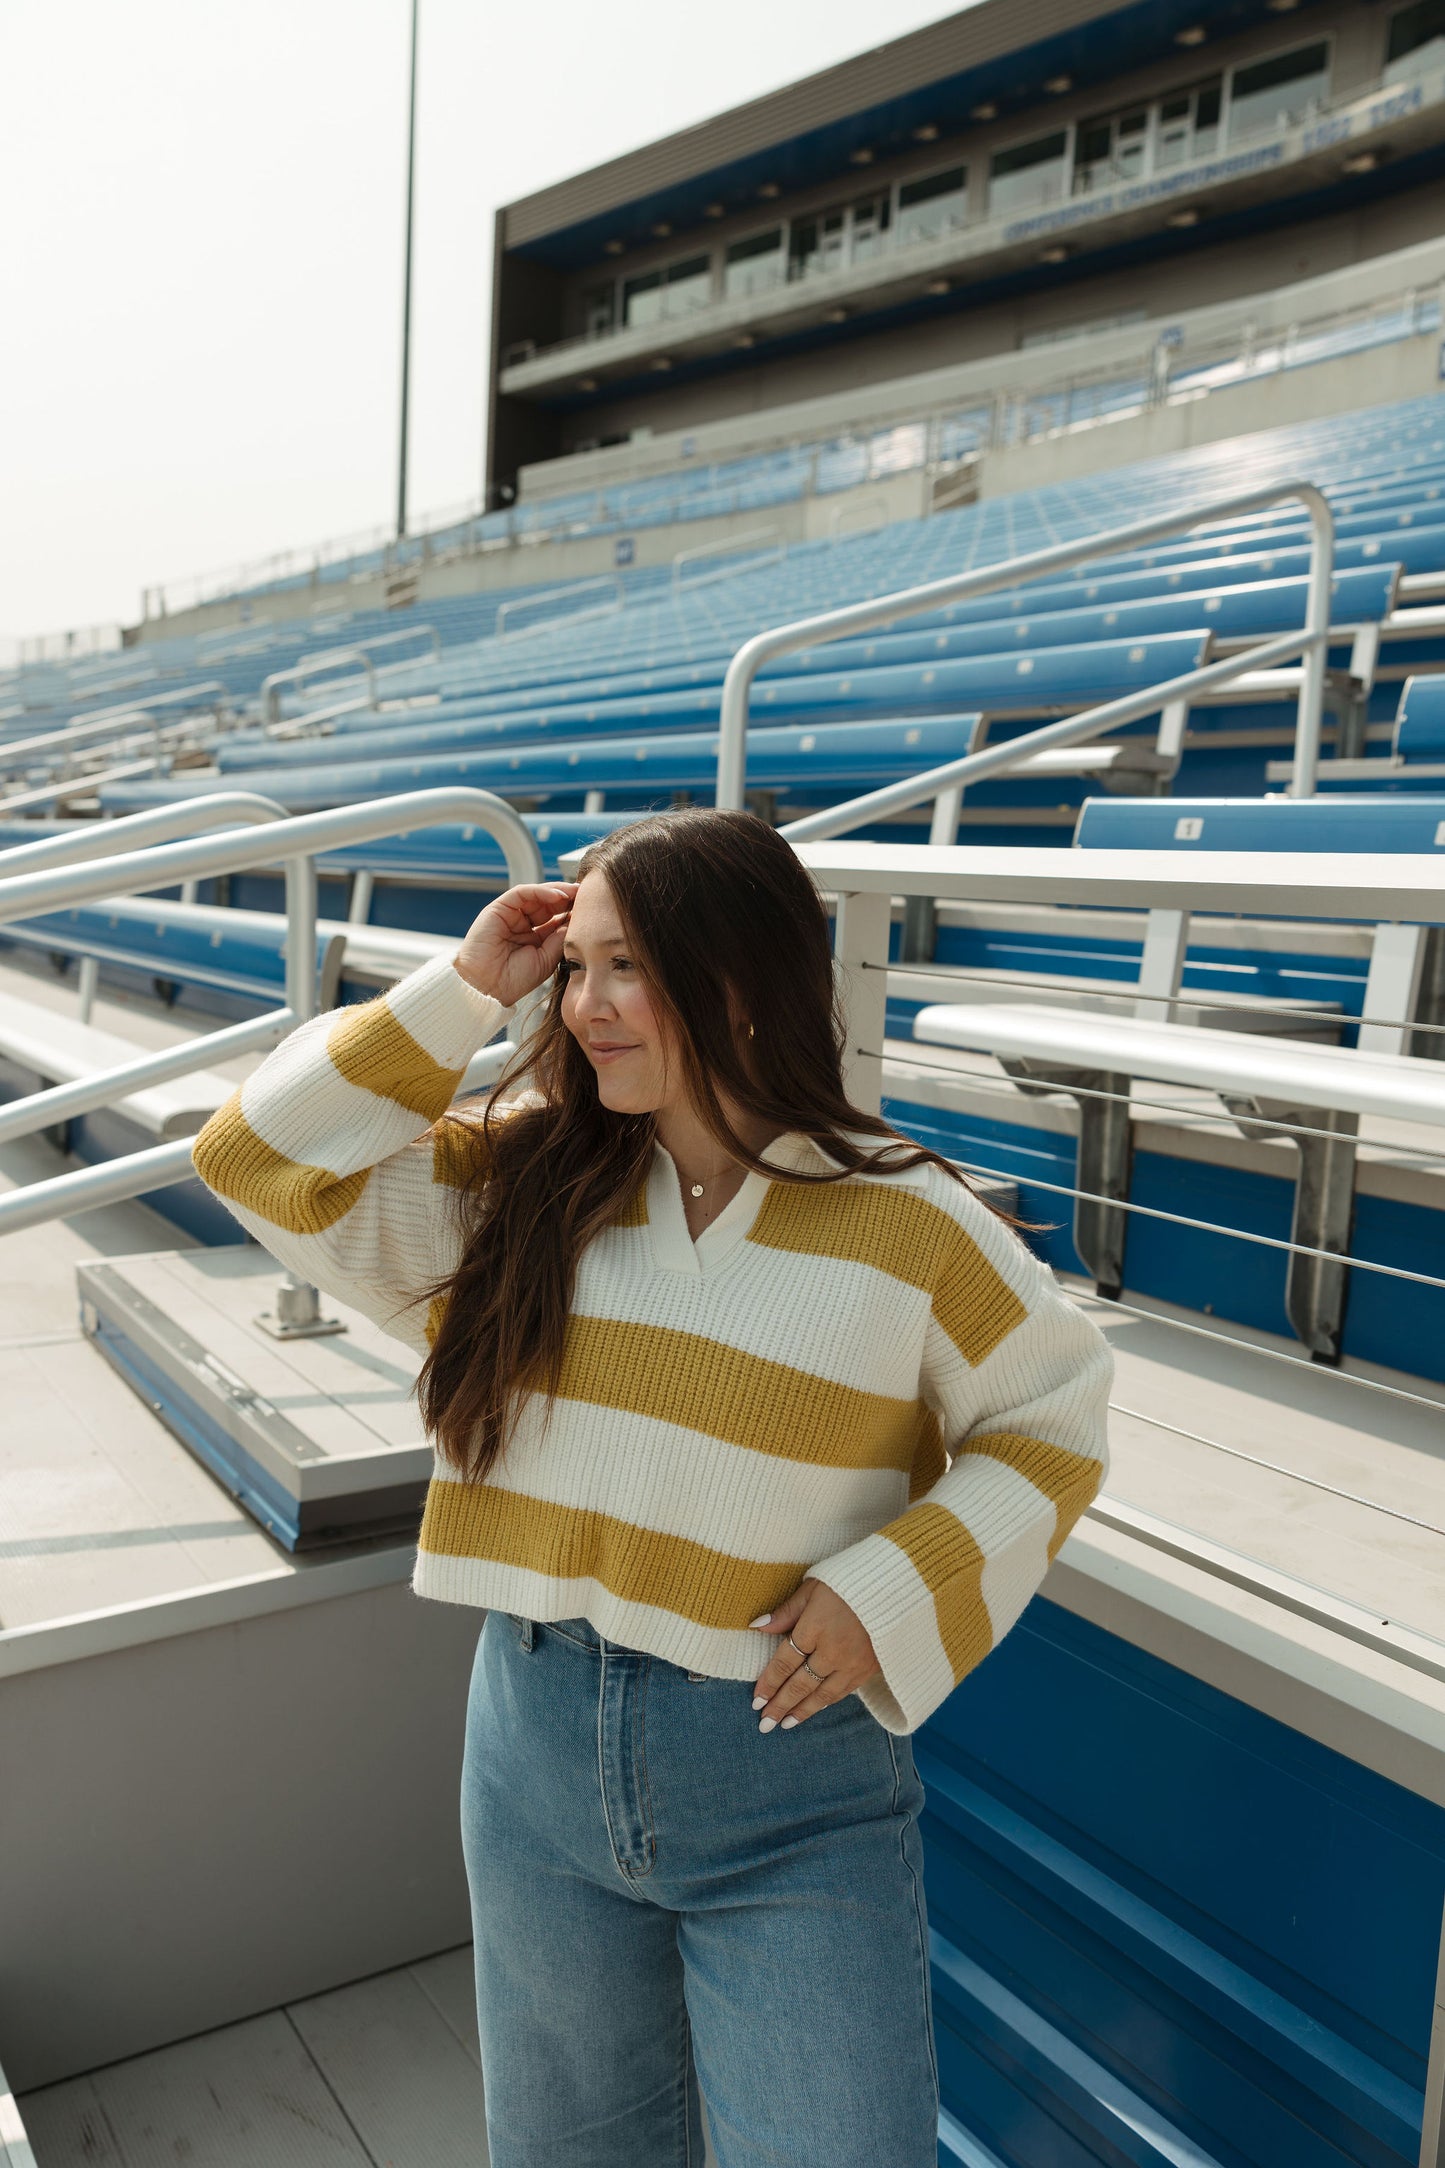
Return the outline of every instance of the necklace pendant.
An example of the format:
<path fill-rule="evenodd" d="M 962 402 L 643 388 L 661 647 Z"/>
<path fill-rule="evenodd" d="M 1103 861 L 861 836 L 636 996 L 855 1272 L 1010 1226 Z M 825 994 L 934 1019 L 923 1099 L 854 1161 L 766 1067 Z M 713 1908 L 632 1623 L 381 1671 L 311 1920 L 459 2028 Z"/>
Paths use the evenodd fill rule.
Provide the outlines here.
<path fill-rule="evenodd" d="M 704 1184 L 696 1183 L 691 1186 L 691 1195 L 695 1198 L 701 1198 L 704 1193 Z"/>

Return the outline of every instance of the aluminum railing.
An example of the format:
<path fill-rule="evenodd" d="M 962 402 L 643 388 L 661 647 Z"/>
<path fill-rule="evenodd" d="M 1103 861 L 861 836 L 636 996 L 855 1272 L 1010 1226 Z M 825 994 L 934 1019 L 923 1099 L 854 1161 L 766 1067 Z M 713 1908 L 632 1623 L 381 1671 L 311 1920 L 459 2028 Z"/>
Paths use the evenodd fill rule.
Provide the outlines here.
<path fill-rule="evenodd" d="M 298 687 L 307 679 L 324 670 L 337 669 L 346 664 L 358 665 L 366 679 L 368 691 L 367 705 L 374 708 L 376 704 L 376 667 L 362 646 L 350 645 L 317 652 L 294 665 L 271 673 L 263 679 L 259 695 L 263 722 L 272 723 L 279 721 L 281 689 L 287 685 Z"/>
<path fill-rule="evenodd" d="M 286 890 L 285 1003 L 267 1015 L 11 1103 L 0 1117 L 0 1141 L 115 1102 L 129 1094 L 278 1040 L 314 1012 L 317 905 L 315 854 L 449 821 L 468 822 L 501 843 L 511 884 L 543 879 L 542 853 L 522 820 L 504 801 L 480 789 L 461 787 L 415 792 L 328 812 L 288 818 L 269 799 L 237 791 L 97 825 L 97 833 L 52 838 L 5 855 L 0 886 L 0 925 L 92 900 L 145 893 L 183 882 L 283 864 Z M 180 1139 L 106 1163 L 43 1180 L 0 1198 L 0 1234 L 174 1185 L 191 1174 L 191 1141 Z M 238 823 L 212 836 L 162 840 L 217 820 Z M 265 835 L 241 828 L 240 823 L 264 824 Z"/>
<path fill-rule="evenodd" d="M 494 622 L 494 637 L 515 639 L 533 636 L 562 622 L 571 625 L 590 618 L 614 614 L 626 608 L 625 586 L 620 573 L 612 572 L 509 598 L 498 606 Z M 607 599 L 576 609 L 567 608 L 531 624 L 518 627 L 508 621 L 517 613 L 543 605 L 560 602 L 567 603 L 599 588 L 607 589 Z"/>
<path fill-rule="evenodd" d="M 954 760 L 784 828 L 793 842 L 840 834 L 869 820 L 937 798 L 942 791 L 1006 771 L 1044 748 L 1081 744 L 1154 712 L 1302 653 L 1305 662 L 1298 697 L 1292 795 L 1313 796 L 1319 756 L 1334 554 L 1334 521 L 1322 492 L 1306 481 L 1291 480 L 1176 513 L 1139 521 L 868 601 L 831 610 L 756 634 L 733 655 L 722 689 L 716 797 L 718 807 L 740 809 L 745 803 L 747 733 L 751 687 L 761 665 L 775 657 L 871 630 L 969 597 L 985 594 L 1283 502 L 1299 501 L 1309 514 L 1312 538 L 1305 624 L 1301 631 L 1282 634 L 1163 683 Z"/>

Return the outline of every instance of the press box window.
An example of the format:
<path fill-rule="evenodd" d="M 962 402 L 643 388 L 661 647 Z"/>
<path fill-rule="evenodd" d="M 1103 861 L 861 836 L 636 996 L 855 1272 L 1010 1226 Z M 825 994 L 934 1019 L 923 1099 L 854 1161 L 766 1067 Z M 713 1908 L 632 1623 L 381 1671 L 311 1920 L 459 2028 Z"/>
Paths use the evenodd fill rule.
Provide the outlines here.
<path fill-rule="evenodd" d="M 1392 82 L 1437 68 L 1445 68 L 1445 0 L 1416 0 L 1416 4 L 1403 8 L 1390 18 L 1386 52 L 1385 81 Z"/>
<path fill-rule="evenodd" d="M 726 254 L 724 273 L 724 293 L 726 298 L 738 298 L 765 291 L 782 281 L 784 274 L 783 228 L 779 226 L 729 245 Z"/>
<path fill-rule="evenodd" d="M 1312 102 L 1322 99 L 1328 90 L 1328 42 L 1323 40 L 1232 71 L 1228 130 L 1232 141 L 1247 133 L 1300 118 Z"/>
<path fill-rule="evenodd" d="M 964 223 L 967 203 L 967 167 L 959 165 L 903 184 L 899 187 L 896 238 L 900 244 L 936 238 Z"/>
<path fill-rule="evenodd" d="M 991 215 L 1040 205 L 1058 200 L 1063 194 L 1067 161 L 1068 135 L 1063 129 L 995 153 L 990 161 L 989 208 Z"/>
<path fill-rule="evenodd" d="M 680 261 L 662 269 L 641 274 L 626 281 L 623 286 L 624 320 L 628 328 L 642 328 L 685 314 L 707 303 L 711 297 L 711 266 L 709 257 L 703 255 Z"/>

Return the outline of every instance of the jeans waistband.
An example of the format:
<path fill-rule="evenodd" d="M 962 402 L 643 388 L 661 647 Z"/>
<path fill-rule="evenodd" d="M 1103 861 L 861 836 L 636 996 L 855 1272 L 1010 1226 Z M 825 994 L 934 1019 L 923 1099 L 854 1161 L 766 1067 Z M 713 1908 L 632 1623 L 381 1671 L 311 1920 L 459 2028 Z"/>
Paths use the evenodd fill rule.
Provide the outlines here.
<path fill-rule="evenodd" d="M 505 1614 L 525 1649 L 531 1649 L 536 1636 L 556 1634 L 582 1647 L 598 1653 L 641 1656 L 646 1654 L 602 1637 L 585 1616 L 556 1621 L 540 1621 L 516 1614 Z M 690 1671 L 683 1674 L 692 1683 L 702 1683 L 708 1675 Z M 655 1663 L 664 1659 L 652 1658 Z"/>

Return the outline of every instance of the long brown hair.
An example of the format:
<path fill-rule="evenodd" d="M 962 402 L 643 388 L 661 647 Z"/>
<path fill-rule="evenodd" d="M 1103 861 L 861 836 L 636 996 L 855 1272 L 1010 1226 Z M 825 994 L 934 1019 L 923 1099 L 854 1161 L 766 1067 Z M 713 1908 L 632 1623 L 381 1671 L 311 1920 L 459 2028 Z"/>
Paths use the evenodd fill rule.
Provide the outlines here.
<path fill-rule="evenodd" d="M 578 874 L 603 873 L 656 1015 L 671 1027 L 691 1102 L 718 1144 L 748 1169 L 795 1182 L 835 1182 L 860 1169 L 895 1172 L 927 1162 L 964 1181 L 950 1162 L 849 1103 L 842 1078 L 846 1025 L 835 991 L 828 922 L 820 895 L 792 848 L 764 820 L 745 812 L 686 809 L 644 818 L 590 845 Z M 471 1479 L 482 1480 L 504 1448 L 516 1393 L 557 1391 L 577 1262 L 591 1237 L 622 1214 L 645 1179 L 654 1151 L 655 1117 L 611 1111 L 601 1102 L 592 1066 L 561 1017 L 566 968 L 558 968 L 548 1005 L 472 1130 L 476 1165 L 461 1194 L 464 1252 L 455 1274 L 437 1290 L 441 1317 L 419 1384 L 421 1412 L 444 1457 Z M 812 1174 L 773 1169 L 751 1150 L 728 1120 L 723 1096 L 749 1115 L 817 1140 L 836 1167 Z M 506 1089 L 526 1069 L 536 1090 L 529 1101 L 505 1105 Z M 862 1148 L 857 1135 L 885 1140 L 879 1153 Z"/>

